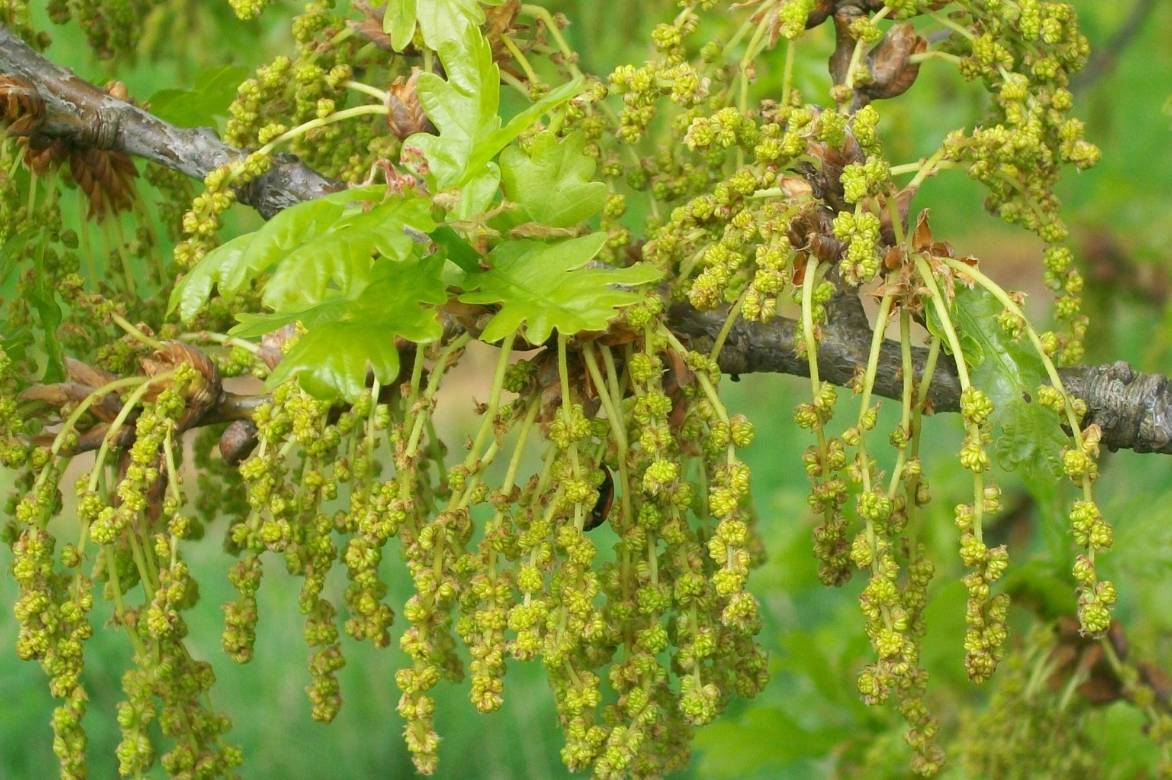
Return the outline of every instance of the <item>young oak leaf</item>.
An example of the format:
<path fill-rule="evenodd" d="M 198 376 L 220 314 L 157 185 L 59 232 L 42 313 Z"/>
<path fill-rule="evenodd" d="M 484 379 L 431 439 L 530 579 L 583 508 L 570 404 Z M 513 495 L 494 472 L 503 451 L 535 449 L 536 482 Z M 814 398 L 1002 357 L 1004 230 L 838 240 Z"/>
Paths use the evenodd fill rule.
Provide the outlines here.
<path fill-rule="evenodd" d="M 407 139 L 404 145 L 418 148 L 428 160 L 430 174 L 434 176 L 440 189 L 446 189 L 457 184 L 464 171 L 478 141 L 500 127 L 499 109 L 499 70 L 492 57 L 491 48 L 478 29 L 471 29 L 463 36 L 462 41 L 449 41 L 439 44 L 438 51 L 448 80 L 432 73 L 420 73 L 415 89 L 421 106 L 440 134 L 417 133 Z"/>
<path fill-rule="evenodd" d="M 530 220 L 554 227 L 570 227 L 585 221 L 601 210 L 606 199 L 607 187 L 605 183 L 592 180 L 596 166 L 595 160 L 582 152 L 584 140 L 580 133 L 561 139 L 552 132 L 544 132 L 534 139 L 528 153 L 516 146 L 506 147 L 500 158 L 503 190 L 507 198 L 520 206 Z"/>
<path fill-rule="evenodd" d="M 417 11 L 417 20 L 425 45 L 436 50 L 440 44 L 449 41 L 459 41 L 467 28 L 478 28 L 487 20 L 483 6 L 488 5 L 493 6 L 498 5 L 504 0 L 418 0 Z"/>
<path fill-rule="evenodd" d="M 185 323 L 193 320 L 216 289 L 225 297 L 237 295 L 261 275 L 272 272 L 264 290 L 264 303 L 275 310 L 320 302 L 330 291 L 343 295 L 365 285 L 374 251 L 399 261 L 410 255 L 414 241 L 412 235 L 420 237 L 435 227 L 425 200 L 408 194 L 389 198 L 364 211 L 353 204 L 382 198 L 386 188 L 380 186 L 349 189 L 285 209 L 255 232 L 236 237 L 208 253 L 172 291 L 169 306 Z"/>
<path fill-rule="evenodd" d="M 345 190 L 299 204 L 281 211 L 257 230 L 252 241 L 245 246 L 237 262 L 227 267 L 218 285 L 222 294 L 235 295 L 262 273 L 272 268 L 295 248 L 312 242 L 329 231 L 345 212 L 348 204 L 356 200 L 381 197 L 376 187 L 361 190 Z"/>
<path fill-rule="evenodd" d="M 219 287 L 223 293 L 221 284 L 235 266 L 239 263 L 245 249 L 255 236 L 255 233 L 247 233 L 235 237 L 209 252 L 195 265 L 173 289 L 168 303 L 168 313 L 177 312 L 182 322 L 189 323 L 196 317 L 210 298 L 214 289 Z"/>
<path fill-rule="evenodd" d="M 1009 471 L 1024 466 L 1040 476 L 1061 477 L 1061 464 L 1057 456 L 1068 443 L 1053 412 L 1040 404 L 1034 397 L 1038 386 L 1049 383 L 1041 360 L 1025 338 L 1014 340 L 1003 331 L 997 319 L 1003 310 L 1001 304 L 985 290 L 958 287 L 952 314 L 958 333 L 962 333 L 978 347 L 983 359 L 970 366 L 973 384 L 987 394 L 995 408 L 990 421 L 995 433 L 996 450 L 1001 466 Z"/>
<path fill-rule="evenodd" d="M 560 86 L 516 115 L 504 127 L 498 113 L 500 102 L 500 70 L 493 60 L 491 47 L 478 27 L 465 28 L 459 40 L 446 40 L 439 43 L 437 49 L 448 80 L 432 73 L 419 74 L 415 91 L 425 112 L 440 134 L 417 133 L 406 139 L 404 146 L 417 148 L 428 161 L 429 172 L 434 178 L 438 190 L 451 189 L 491 174 L 489 165 L 494 157 L 515 138 L 535 123 L 541 115 L 570 99 L 581 90 L 582 81 L 577 79 Z"/>
<path fill-rule="evenodd" d="M 396 263 L 383 260 L 376 262 L 370 284 L 353 299 L 334 299 L 297 312 L 242 316 L 240 324 L 231 332 L 243 336 L 257 336 L 293 322 L 299 322 L 306 330 L 271 373 L 268 382 L 273 386 L 295 376 L 308 392 L 320 398 L 343 398 L 352 402 L 365 391 L 369 371 L 380 383 L 388 384 L 397 377 L 400 366 L 396 337 L 423 344 L 437 339 L 443 334 L 435 306 L 447 301 L 446 287 L 441 276 L 443 259 L 432 258 Z"/>
<path fill-rule="evenodd" d="M 505 0 L 389 0 L 383 19 L 383 31 L 390 36 L 392 48 L 401 52 L 411 41 L 418 26 L 425 45 L 434 50 L 444 41 L 459 40 L 467 27 L 479 27 L 487 20 L 482 6 L 498 5 Z"/>
<path fill-rule="evenodd" d="M 322 325 L 301 336 L 270 375 L 270 385 L 277 385 L 295 375 L 305 391 L 320 399 L 342 398 L 353 403 L 365 391 L 367 376 L 371 371 L 381 384 L 391 383 L 398 376 L 400 361 L 393 334 L 375 327 L 373 323 L 356 322 L 339 320 Z"/>
<path fill-rule="evenodd" d="M 215 288 L 227 298 L 237 294 L 251 281 L 267 270 L 294 247 L 304 243 L 321 234 L 343 214 L 345 202 L 361 197 L 361 190 L 346 190 L 293 206 L 280 212 L 255 232 L 238 236 L 207 253 L 173 290 L 169 302 L 169 312 L 177 310 L 182 321 L 189 322 L 197 315 Z"/>
<path fill-rule="evenodd" d="M 415 34 L 418 19 L 417 6 L 418 0 L 389 0 L 383 15 L 383 32 L 390 37 L 392 48 L 396 51 L 401 52 L 409 45 Z"/>
<path fill-rule="evenodd" d="M 500 310 L 494 315 L 481 335 L 483 341 L 494 342 L 524 327 L 525 338 L 534 345 L 546 341 L 553 330 L 569 335 L 584 331 L 604 331 L 619 307 L 637 302 L 641 296 L 618 286 L 634 286 L 657 280 L 662 273 L 644 262 L 625 268 L 583 268 L 605 245 L 606 234 L 599 232 L 555 243 L 527 240 L 507 241 L 497 246 L 487 257 L 489 270 L 468 274 L 461 301 L 476 304 L 500 304 Z"/>
<path fill-rule="evenodd" d="M 261 303 L 276 311 L 320 302 L 331 296 L 343 296 L 360 291 L 368 282 L 375 252 L 388 259 L 401 262 L 409 258 L 420 244 L 427 241 L 426 232 L 435 228 L 426 199 L 411 196 L 401 196 L 388 199 L 368 210 L 353 212 L 340 218 L 323 234 L 293 250 L 279 261 L 265 287 Z"/>

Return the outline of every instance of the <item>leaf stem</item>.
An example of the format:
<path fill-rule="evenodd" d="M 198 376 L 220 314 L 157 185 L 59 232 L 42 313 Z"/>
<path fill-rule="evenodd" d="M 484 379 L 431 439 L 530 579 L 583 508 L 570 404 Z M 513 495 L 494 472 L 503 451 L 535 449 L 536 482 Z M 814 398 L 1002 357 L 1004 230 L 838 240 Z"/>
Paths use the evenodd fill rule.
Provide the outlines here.
<path fill-rule="evenodd" d="M 535 87 L 540 84 L 540 80 L 533 68 L 531 63 L 512 38 L 512 37 L 506 34 L 501 36 L 501 41 L 525 74 L 530 84 L 530 88 Z"/>
<path fill-rule="evenodd" d="M 586 344 L 581 352 L 596 392 L 605 411 L 618 449 L 620 459 L 625 460 L 628 446 L 626 433 L 621 423 L 621 418 L 616 406 L 610 394 L 597 362 L 592 345 Z"/>

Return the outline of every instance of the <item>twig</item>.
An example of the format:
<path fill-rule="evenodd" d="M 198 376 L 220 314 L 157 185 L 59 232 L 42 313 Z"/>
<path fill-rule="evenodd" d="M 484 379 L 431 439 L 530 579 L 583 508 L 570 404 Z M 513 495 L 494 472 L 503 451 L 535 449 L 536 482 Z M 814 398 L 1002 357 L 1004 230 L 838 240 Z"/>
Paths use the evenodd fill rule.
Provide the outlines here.
<path fill-rule="evenodd" d="M 118 99 L 41 56 L 5 27 L 0 26 L 0 72 L 21 76 L 34 84 L 46 111 L 33 132 L 39 135 L 68 141 L 76 146 L 118 150 L 147 159 L 192 177 L 202 179 L 215 169 L 243 156 L 242 152 L 224 143 L 208 128 L 183 129 L 174 126 L 137 107 Z M 291 205 L 340 189 L 343 185 L 316 172 L 290 155 L 278 155 L 269 171 L 238 191 L 239 201 L 255 208 L 266 218 Z"/>

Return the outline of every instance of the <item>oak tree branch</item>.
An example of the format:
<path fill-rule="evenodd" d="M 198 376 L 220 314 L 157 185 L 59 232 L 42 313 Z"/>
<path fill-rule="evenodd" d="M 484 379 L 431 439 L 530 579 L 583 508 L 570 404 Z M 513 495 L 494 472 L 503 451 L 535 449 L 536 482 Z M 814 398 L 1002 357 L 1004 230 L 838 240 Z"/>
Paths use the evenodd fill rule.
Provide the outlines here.
<path fill-rule="evenodd" d="M 35 131 L 40 135 L 65 140 L 77 146 L 121 151 L 144 158 L 201 180 L 212 171 L 244 155 L 222 141 L 208 128 L 185 129 L 174 126 L 146 111 L 109 94 L 41 56 L 7 28 L 0 25 L 0 73 L 19 76 L 35 84 L 46 111 Z M 320 174 L 290 156 L 278 156 L 269 171 L 238 191 L 239 201 L 256 208 L 266 219 L 292 204 L 320 196 L 340 188 L 339 183 Z"/>

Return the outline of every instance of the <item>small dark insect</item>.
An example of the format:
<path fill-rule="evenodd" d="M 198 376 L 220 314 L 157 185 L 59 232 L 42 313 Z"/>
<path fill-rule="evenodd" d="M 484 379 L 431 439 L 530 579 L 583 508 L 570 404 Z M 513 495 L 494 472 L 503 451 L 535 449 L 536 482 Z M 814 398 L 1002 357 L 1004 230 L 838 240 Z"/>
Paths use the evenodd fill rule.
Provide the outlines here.
<path fill-rule="evenodd" d="M 615 493 L 613 475 L 607 466 L 600 464 L 604 477 L 602 483 L 599 487 L 599 497 L 584 525 L 584 530 L 589 531 L 595 529 L 606 521 L 613 503 Z"/>

